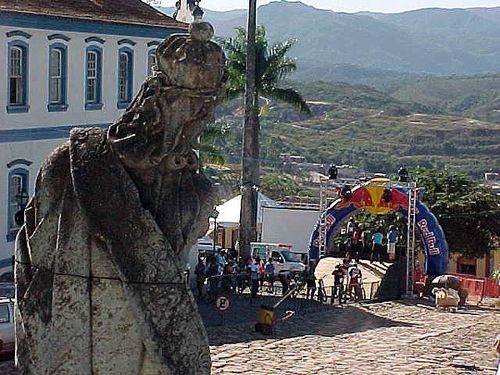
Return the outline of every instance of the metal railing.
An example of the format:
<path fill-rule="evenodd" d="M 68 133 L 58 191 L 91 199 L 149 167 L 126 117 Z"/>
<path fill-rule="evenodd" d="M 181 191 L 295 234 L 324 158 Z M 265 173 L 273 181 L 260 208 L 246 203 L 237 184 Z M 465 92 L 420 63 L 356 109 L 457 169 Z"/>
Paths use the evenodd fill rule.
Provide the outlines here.
<path fill-rule="evenodd" d="M 258 296 L 280 296 L 295 287 L 298 289 L 292 294 L 292 299 L 312 299 L 325 304 L 333 304 L 336 298 L 337 300 L 335 286 L 324 287 L 322 279 L 318 280 L 315 288 L 311 288 L 306 285 L 303 278 L 297 277 L 288 279 L 288 286 L 283 284 L 284 280 L 275 275 L 272 281 L 266 278 L 258 280 Z M 205 296 L 210 299 L 214 299 L 219 295 L 243 295 L 251 293 L 252 283 L 250 274 L 246 273 L 236 273 L 234 274 L 224 274 L 207 277 L 204 284 Z M 343 284 L 342 292 L 344 295 L 344 301 L 367 301 L 375 299 L 376 293 L 380 285 L 380 281 L 362 282 L 359 286 L 359 292 L 356 297 L 347 284 Z M 299 284 L 303 286 L 297 288 Z"/>

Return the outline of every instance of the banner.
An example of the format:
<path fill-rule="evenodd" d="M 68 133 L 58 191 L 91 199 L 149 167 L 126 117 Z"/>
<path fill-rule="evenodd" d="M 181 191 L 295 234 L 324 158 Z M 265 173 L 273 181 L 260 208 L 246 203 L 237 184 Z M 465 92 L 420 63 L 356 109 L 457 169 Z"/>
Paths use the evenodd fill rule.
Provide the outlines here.
<path fill-rule="evenodd" d="M 408 203 L 408 189 L 397 185 L 389 187 L 389 179 L 378 178 L 356 187 L 351 192 L 349 199 L 338 199 L 323 213 L 326 217 L 326 243 L 327 249 L 334 237 L 339 231 L 343 222 L 363 209 L 375 214 L 383 214 L 393 211 L 407 217 Z M 448 247 L 443 230 L 436 218 L 421 201 L 422 196 L 420 193 L 416 208 L 416 228 L 425 250 L 426 260 L 426 273 L 432 275 L 440 275 L 447 273 L 448 261 Z M 309 248 L 309 261 L 315 261 L 319 259 L 319 230 L 320 222 L 318 221 L 311 236 Z M 386 201 L 383 196 L 390 190 L 390 200 Z"/>

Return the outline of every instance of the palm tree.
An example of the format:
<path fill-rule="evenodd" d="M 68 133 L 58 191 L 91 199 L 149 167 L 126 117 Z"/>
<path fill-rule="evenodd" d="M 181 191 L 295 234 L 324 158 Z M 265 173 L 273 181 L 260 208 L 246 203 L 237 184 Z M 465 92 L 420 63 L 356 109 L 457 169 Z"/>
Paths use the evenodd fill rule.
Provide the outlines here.
<path fill-rule="evenodd" d="M 224 150 L 222 144 L 227 137 L 229 128 L 227 124 L 222 122 L 217 122 L 213 123 L 209 123 L 203 132 L 200 138 L 200 146 L 199 150 L 200 154 L 200 162 L 201 166 L 205 166 L 207 164 L 212 164 L 222 166 L 225 164 Z"/>
<path fill-rule="evenodd" d="M 282 87 L 280 84 L 291 74 L 297 69 L 296 60 L 286 56 L 297 40 L 291 39 L 277 43 L 270 47 L 266 37 L 266 32 L 264 26 L 258 26 L 256 32 L 256 92 L 257 96 L 269 103 L 271 99 L 290 105 L 298 110 L 310 114 L 310 109 L 298 91 L 290 87 Z M 220 41 L 226 53 L 228 61 L 229 78 L 226 87 L 226 100 L 237 98 L 242 96 L 245 91 L 245 82 L 247 34 L 245 29 L 240 27 L 235 29 L 236 35 L 232 38 Z M 262 112 L 258 102 L 257 105 L 260 113 Z"/>
<path fill-rule="evenodd" d="M 298 92 L 292 88 L 286 88 L 279 85 L 289 75 L 297 69 L 295 60 L 286 56 L 296 40 L 288 40 L 269 47 L 264 26 L 259 26 L 255 31 L 255 2 L 250 1 L 248 33 L 242 28 L 237 28 L 235 37 L 221 41 L 227 55 L 229 76 L 226 88 L 226 99 L 230 100 L 245 94 L 245 120 L 243 138 L 241 190 L 242 194 L 240 220 L 240 254 L 244 259 L 250 256 L 250 242 L 256 240 L 257 199 L 258 195 L 255 187 L 259 185 L 259 128 L 259 114 L 262 114 L 259 98 L 263 97 L 269 104 L 271 99 L 288 104 L 305 113 L 310 113 L 309 107 Z"/>

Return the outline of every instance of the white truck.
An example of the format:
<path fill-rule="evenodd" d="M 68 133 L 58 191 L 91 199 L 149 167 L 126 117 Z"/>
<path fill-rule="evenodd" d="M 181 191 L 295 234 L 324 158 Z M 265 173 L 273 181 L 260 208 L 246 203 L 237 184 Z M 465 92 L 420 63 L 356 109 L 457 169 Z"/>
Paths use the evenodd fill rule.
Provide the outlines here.
<path fill-rule="evenodd" d="M 250 242 L 252 256 L 255 258 L 258 257 L 265 262 L 271 258 L 275 267 L 275 274 L 277 275 L 281 272 L 288 271 L 292 273 L 302 273 L 305 269 L 305 265 L 301 262 L 301 258 L 300 254 L 294 253 L 292 250 L 292 245 L 288 244 L 276 243 Z"/>
<path fill-rule="evenodd" d="M 318 220 L 320 215 L 318 208 L 296 207 L 268 207 L 264 206 L 262 209 L 262 219 L 261 242 L 270 243 L 283 243 L 292 245 L 293 252 L 301 255 L 301 260 L 307 263 L 308 252 L 311 235 Z"/>
<path fill-rule="evenodd" d="M 217 245 L 214 248 L 212 239 L 206 236 L 205 236 L 197 240 L 197 243 L 192 246 L 189 252 L 186 267 L 185 265 L 185 270 L 189 270 L 191 275 L 191 283 L 194 287 L 195 280 L 194 276 L 194 271 L 200 257 L 204 258 L 206 262 L 207 257 L 211 255 L 215 255 L 216 251 L 221 249 L 221 247 Z"/>

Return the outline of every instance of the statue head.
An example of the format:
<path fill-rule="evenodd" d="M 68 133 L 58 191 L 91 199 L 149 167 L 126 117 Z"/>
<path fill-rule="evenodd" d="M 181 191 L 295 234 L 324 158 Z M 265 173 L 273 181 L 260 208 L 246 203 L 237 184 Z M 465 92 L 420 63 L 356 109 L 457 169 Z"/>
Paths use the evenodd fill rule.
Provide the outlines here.
<path fill-rule="evenodd" d="M 175 34 L 163 42 L 158 46 L 156 54 L 157 58 L 157 70 L 164 74 L 169 84 L 170 85 L 201 92 L 201 93 L 218 95 L 225 81 L 225 57 L 220 47 L 216 44 L 210 41 L 214 33 L 213 27 L 207 22 L 201 21 L 190 24 L 189 35 Z"/>
<path fill-rule="evenodd" d="M 190 24 L 190 34 L 174 34 L 160 44 L 156 51 L 157 62 L 152 75 L 146 79 L 139 93 L 119 121 L 109 128 L 108 139 L 113 149 L 128 166 L 141 169 L 153 168 L 167 158 L 171 161 L 170 165 L 174 169 L 180 169 L 188 165 L 193 169 L 197 169 L 197 158 L 193 152 L 198 146 L 198 140 L 207 123 L 213 120 L 213 112 L 224 87 L 227 74 L 224 53 L 218 45 L 210 40 L 214 32 L 212 27 L 208 22 L 200 21 Z"/>

